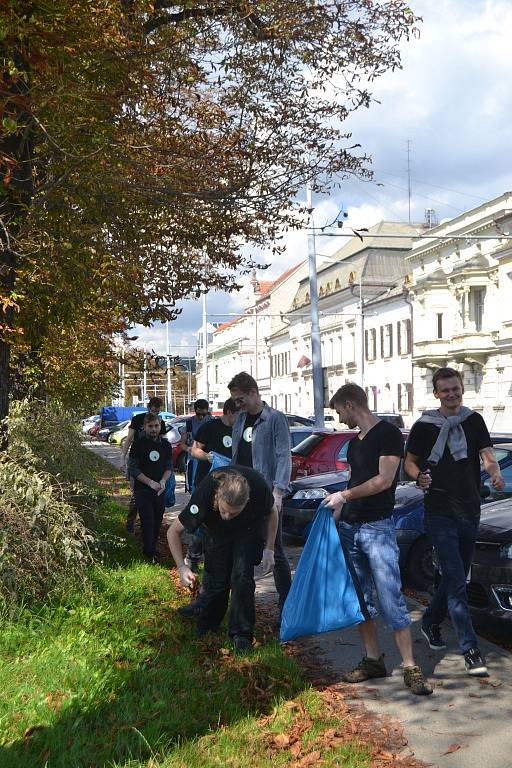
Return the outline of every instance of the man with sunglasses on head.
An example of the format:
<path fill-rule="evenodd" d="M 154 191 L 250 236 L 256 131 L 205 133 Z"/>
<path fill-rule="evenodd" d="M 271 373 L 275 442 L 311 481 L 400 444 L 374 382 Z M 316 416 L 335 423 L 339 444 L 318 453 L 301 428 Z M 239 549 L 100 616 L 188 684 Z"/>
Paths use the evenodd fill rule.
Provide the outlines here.
<path fill-rule="evenodd" d="M 291 574 L 290 565 L 282 544 L 282 500 L 284 493 L 288 490 L 291 474 L 291 438 L 287 419 L 283 413 L 269 406 L 261 399 L 257 383 L 254 378 L 245 372 L 240 372 L 229 382 L 228 388 L 235 403 L 241 410 L 233 427 L 233 443 L 232 447 L 233 463 L 242 466 L 252 467 L 263 475 L 272 492 L 276 509 L 279 515 L 279 521 L 275 544 L 275 563 L 273 571 L 275 584 L 279 597 L 279 608 L 281 612 L 291 585 Z"/>
<path fill-rule="evenodd" d="M 191 455 L 191 449 L 198 431 L 202 425 L 212 419 L 209 409 L 209 404 L 206 399 L 200 398 L 194 402 L 194 416 L 186 420 L 186 427 L 181 439 L 182 448 L 187 452 L 188 458 L 186 472 L 186 483 L 189 491 L 193 491 L 193 476 L 194 468 L 197 464 Z"/>

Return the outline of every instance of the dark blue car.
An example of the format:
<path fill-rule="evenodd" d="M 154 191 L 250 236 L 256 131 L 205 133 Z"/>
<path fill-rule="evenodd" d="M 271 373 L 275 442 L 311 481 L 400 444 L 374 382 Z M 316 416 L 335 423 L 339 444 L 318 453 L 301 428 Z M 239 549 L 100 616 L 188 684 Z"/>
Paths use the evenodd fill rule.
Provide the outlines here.
<path fill-rule="evenodd" d="M 423 520 L 423 492 L 412 482 L 398 483 L 396 494 L 396 501 L 393 513 L 397 534 L 397 540 L 400 551 L 400 566 L 406 581 L 417 588 L 425 589 L 432 583 L 433 573 L 432 552 L 424 531 Z M 348 473 L 344 470 L 300 478 L 292 482 L 290 493 L 283 499 L 283 533 L 306 540 L 317 509 L 323 498 L 329 494 L 346 488 L 348 481 Z"/>

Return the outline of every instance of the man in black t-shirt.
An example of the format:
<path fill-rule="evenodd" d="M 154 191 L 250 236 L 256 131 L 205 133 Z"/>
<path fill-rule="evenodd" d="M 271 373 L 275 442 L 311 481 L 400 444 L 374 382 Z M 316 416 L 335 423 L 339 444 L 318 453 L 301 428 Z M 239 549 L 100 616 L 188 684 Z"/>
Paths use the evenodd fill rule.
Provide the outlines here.
<path fill-rule="evenodd" d="M 365 600 L 370 618 L 358 626 L 365 649 L 365 655 L 357 667 L 342 678 L 347 682 L 356 683 L 372 678 L 385 677 L 387 673 L 383 657 L 380 653 L 375 618 L 377 614 L 372 597 L 375 587 L 384 621 L 393 629 L 395 641 L 403 660 L 405 685 L 418 695 L 432 694 L 432 688 L 414 661 L 410 628 L 411 621 L 402 593 L 395 528 L 392 516 L 400 460 L 403 455 L 403 438 L 397 427 L 379 419 L 369 410 L 366 392 L 356 384 L 345 384 L 333 396 L 329 406 L 336 410 L 340 418 L 351 429 L 359 427 L 360 433 L 350 441 L 347 457 L 351 472 L 347 490 L 332 494 L 325 499 L 326 505 L 334 510 L 334 521 L 342 520 L 340 532 L 353 561 L 355 572 Z"/>
<path fill-rule="evenodd" d="M 232 429 L 239 409 L 232 398 L 228 398 L 225 402 L 223 408 L 223 415 L 219 418 L 214 418 L 202 424 L 197 431 L 191 450 L 191 456 L 199 461 L 195 476 L 195 486 L 199 484 L 210 471 L 214 452 L 230 459 L 232 455 Z"/>
<path fill-rule="evenodd" d="M 127 467 L 129 452 L 133 443 L 140 437 L 145 436 L 144 427 L 145 412 L 133 416 L 129 425 L 127 437 L 122 444 L 121 451 L 121 468 L 127 471 L 127 476 L 130 482 L 132 492 L 126 522 L 126 529 L 128 533 L 134 533 L 134 525 L 137 514 L 137 510 L 133 490 L 133 478 L 130 477 Z M 162 409 L 163 404 L 161 399 L 157 397 L 153 397 L 148 401 L 147 408 L 149 413 L 158 415 Z M 161 420 L 160 435 L 165 434 L 166 428 L 163 420 Z"/>
<path fill-rule="evenodd" d="M 479 414 L 461 405 L 464 389 L 460 372 L 450 368 L 440 368 L 433 375 L 433 394 L 440 402 L 439 409 L 425 412 L 412 428 L 407 445 L 405 470 L 425 492 L 425 528 L 435 548 L 442 575 L 440 584 L 423 617 L 421 630 L 431 649 L 438 650 L 446 648 L 441 634 L 440 625 L 449 611 L 454 626 L 467 671 L 471 675 L 485 675 L 487 671 L 471 621 L 466 590 L 466 579 L 471 565 L 480 517 L 480 459 L 488 473 L 495 488 L 502 489 L 504 484 L 485 422 Z"/>
<path fill-rule="evenodd" d="M 160 417 L 156 414 L 149 413 L 144 415 L 144 435 L 136 440 L 132 445 L 129 456 L 128 467 L 129 472 L 134 481 L 134 496 L 141 522 L 144 554 L 148 559 L 154 560 L 156 556 L 156 545 L 165 508 L 165 486 L 172 473 L 172 448 L 169 442 L 161 439 L 160 434 Z"/>
<path fill-rule="evenodd" d="M 261 562 L 266 570 L 271 570 L 274 563 L 274 549 L 278 518 L 272 494 L 263 477 L 252 468 L 233 466 L 212 471 L 196 489 L 189 502 L 168 531 L 169 547 L 180 573 L 181 585 L 192 587 L 197 577 L 184 561 L 180 534 L 185 530 L 192 533 L 202 526 L 205 530 L 205 565 L 209 578 L 198 621 L 198 636 L 217 630 L 226 612 L 231 588 L 231 606 L 229 618 L 229 635 L 233 638 L 235 650 L 245 650 L 252 645 L 255 619 L 255 599 L 254 566 Z"/>

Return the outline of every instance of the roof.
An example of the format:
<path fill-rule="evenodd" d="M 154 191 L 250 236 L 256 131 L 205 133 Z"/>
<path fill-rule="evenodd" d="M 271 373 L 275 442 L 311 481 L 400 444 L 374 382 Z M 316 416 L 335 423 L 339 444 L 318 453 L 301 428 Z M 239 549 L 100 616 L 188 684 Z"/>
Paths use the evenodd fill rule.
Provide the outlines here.
<path fill-rule="evenodd" d="M 414 226 L 401 222 L 388 222 L 382 221 L 369 229 L 363 239 L 355 236 L 332 256 L 334 262 L 322 265 L 318 270 L 317 277 L 319 298 L 346 290 L 354 290 L 361 282 L 365 298 L 370 298 L 372 294 L 380 294 L 384 288 L 402 280 L 409 271 L 404 259 L 412 247 L 412 237 L 418 233 Z M 303 277 L 292 304 L 293 309 L 309 304 L 309 277 Z M 403 234 L 403 238 L 370 237 L 373 233 L 381 235 L 386 233 Z"/>
<path fill-rule="evenodd" d="M 237 317 L 232 320 L 222 323 L 218 326 L 214 332 L 214 334 L 215 334 L 239 322 L 246 315 L 242 315 Z"/>

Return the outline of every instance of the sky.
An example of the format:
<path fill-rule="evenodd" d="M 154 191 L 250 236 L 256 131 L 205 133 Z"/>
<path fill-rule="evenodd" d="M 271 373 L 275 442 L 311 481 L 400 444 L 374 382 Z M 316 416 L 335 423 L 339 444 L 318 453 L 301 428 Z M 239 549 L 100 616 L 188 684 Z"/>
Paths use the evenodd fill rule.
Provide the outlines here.
<path fill-rule="evenodd" d="M 408 221 L 408 197 L 407 148 L 410 141 L 411 221 L 424 221 L 426 208 L 433 208 L 439 221 L 454 217 L 512 189 L 512 90 L 508 85 L 512 61 L 512 2 L 508 0 L 411 0 L 409 7 L 422 18 L 420 37 L 402 45 L 402 70 L 387 73 L 372 85 L 374 104 L 355 113 L 343 126 L 372 158 L 373 182 L 347 180 L 329 196 L 314 197 L 316 227 L 332 221 L 341 209 L 347 213 L 343 229 L 371 226 L 381 220 Z M 202 322 L 201 301 L 181 302 L 182 314 L 168 326 L 172 355 L 194 355 L 195 334 Z M 306 231 L 293 231 L 285 236 L 286 250 L 259 277 L 265 280 L 274 278 L 307 256 Z M 242 312 L 249 291 L 245 288 L 238 294 L 210 293 L 207 300 L 208 316 L 211 321 L 229 320 L 229 313 Z M 157 325 L 149 329 L 136 327 L 134 333 L 139 335 L 138 344 L 161 353 L 166 349 L 166 326 Z M 331 254 L 346 242 L 345 238 L 317 238 L 317 253 Z"/>

